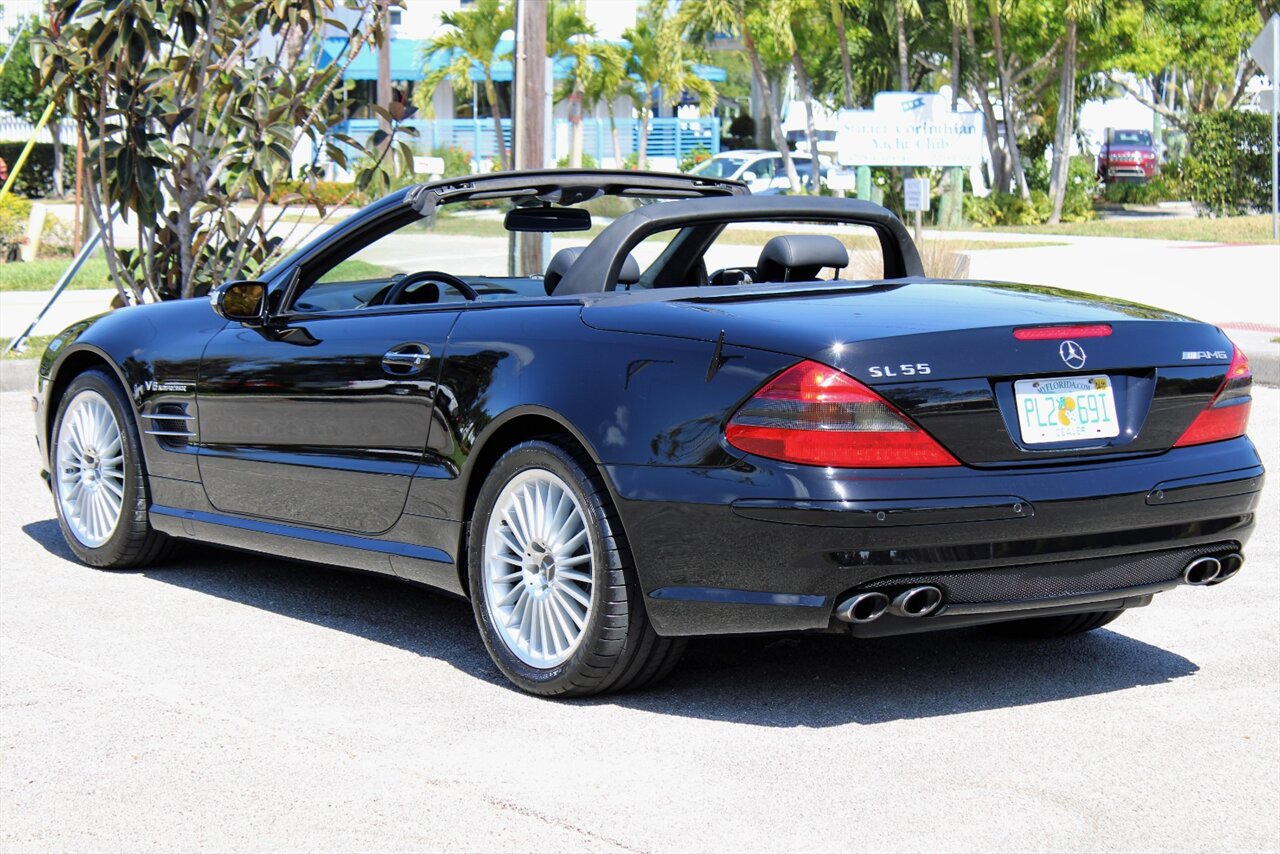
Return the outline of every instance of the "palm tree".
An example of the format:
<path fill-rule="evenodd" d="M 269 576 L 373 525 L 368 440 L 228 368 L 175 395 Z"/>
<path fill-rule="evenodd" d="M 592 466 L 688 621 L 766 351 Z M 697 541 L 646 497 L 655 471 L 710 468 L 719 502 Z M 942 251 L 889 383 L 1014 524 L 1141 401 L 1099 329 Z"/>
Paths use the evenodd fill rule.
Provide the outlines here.
<path fill-rule="evenodd" d="M 918 0 L 892 0 L 897 48 L 900 91 L 911 91 L 909 46 L 906 32 L 906 18 L 920 18 L 922 14 Z"/>
<path fill-rule="evenodd" d="M 704 38 L 709 38 L 718 33 L 734 34 L 740 37 L 751 62 L 754 76 L 764 101 L 775 146 L 782 156 L 791 190 L 798 193 L 800 187 L 799 179 L 782 131 L 782 124 L 756 41 L 754 28 L 762 23 L 776 35 L 785 29 L 789 34 L 790 24 L 786 17 L 790 5 L 785 2 L 771 3 L 767 0 L 685 0 L 680 7 L 680 16 L 689 27 Z"/>
<path fill-rule="evenodd" d="M 1101 4 L 1096 0 L 1064 0 L 1064 11 L 1066 23 L 1066 33 L 1059 91 L 1058 110 L 1053 148 L 1053 156 L 1050 175 L 1050 192 L 1052 203 L 1052 211 L 1048 222 L 1055 225 L 1060 221 L 1070 169 L 1069 148 L 1074 129 L 1076 80 L 1076 62 L 1078 42 L 1078 24 L 1081 17 L 1095 12 Z"/>
<path fill-rule="evenodd" d="M 598 49 L 596 64 L 585 78 L 583 92 L 583 104 L 595 111 L 602 101 L 605 105 L 609 121 L 615 168 L 621 168 L 623 161 L 615 114 L 615 104 L 620 97 L 634 95 L 634 81 L 627 75 L 627 54 L 621 46 L 604 42 Z"/>
<path fill-rule="evenodd" d="M 704 115 L 713 110 L 717 101 L 717 94 L 713 86 L 694 72 L 694 60 L 686 55 L 682 29 L 677 18 L 666 14 L 666 4 L 661 0 L 653 0 L 637 18 L 635 26 L 624 32 L 623 36 L 631 45 L 631 52 L 627 59 L 626 70 L 639 84 L 633 91 L 633 99 L 641 121 L 637 163 L 638 168 L 647 168 L 647 138 L 652 109 L 658 102 L 653 98 L 656 89 L 666 102 L 672 102 L 687 91 L 697 96 Z"/>
<path fill-rule="evenodd" d="M 493 79 L 492 69 L 502 35 L 514 26 L 514 10 L 512 4 L 503 0 L 477 0 L 472 6 L 455 12 L 442 12 L 441 23 L 449 29 L 427 43 L 424 56 L 428 70 L 436 56 L 444 57 L 445 64 L 437 70 L 428 72 L 416 96 L 419 105 L 427 115 L 432 111 L 431 99 L 439 85 L 446 79 L 451 81 L 457 93 L 470 98 L 473 86 L 471 78 L 472 69 L 478 65 L 483 73 L 485 95 L 492 113 L 500 166 L 504 170 L 509 168 L 509 157 L 502 129 L 501 107 Z"/>
<path fill-rule="evenodd" d="M 548 7 L 547 30 L 547 52 L 549 57 L 572 57 L 575 61 L 569 77 L 557 100 L 568 98 L 570 128 L 569 165 L 573 168 L 581 168 L 583 141 L 582 113 L 587 85 L 600 63 L 617 55 L 612 45 L 596 40 L 597 30 L 587 19 L 580 0 L 570 0 L 563 3 L 554 3 Z"/>
<path fill-rule="evenodd" d="M 814 119 L 814 100 L 810 75 L 802 55 L 802 42 L 811 45 L 818 39 L 814 31 L 820 15 L 816 0 L 790 0 L 790 18 L 786 35 L 790 37 L 790 59 L 796 78 L 798 89 L 805 107 L 806 133 L 811 159 L 810 190 L 815 193 L 820 192 L 820 171 L 818 167 L 817 137 Z"/>
<path fill-rule="evenodd" d="M 1002 15 L 1005 6 L 1012 4 L 1013 0 L 988 0 L 991 26 L 997 73 L 1006 133 L 1005 138 L 1006 145 L 1011 161 L 1013 174 L 1019 194 L 1025 199 L 1030 195 L 1022 164 L 1020 150 L 1017 139 L 1016 120 L 1009 81 L 1009 69 L 1006 62 L 1003 44 L 1002 23 Z"/>
<path fill-rule="evenodd" d="M 837 40 L 840 52 L 843 78 L 843 107 L 850 110 L 854 108 L 853 83 L 852 68 L 844 16 L 844 0 L 830 0 L 831 16 L 836 26 Z"/>

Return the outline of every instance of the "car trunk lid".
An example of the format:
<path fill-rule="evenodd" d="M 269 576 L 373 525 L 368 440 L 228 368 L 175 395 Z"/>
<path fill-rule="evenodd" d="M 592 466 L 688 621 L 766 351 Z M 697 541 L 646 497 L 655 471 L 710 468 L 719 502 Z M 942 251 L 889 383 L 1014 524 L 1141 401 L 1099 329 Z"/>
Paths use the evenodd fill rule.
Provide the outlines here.
<path fill-rule="evenodd" d="M 874 389 L 930 433 L 961 461 L 973 465 L 1034 464 L 1069 457 L 1160 452 L 1170 448 L 1220 386 L 1231 358 L 1232 344 L 1217 328 L 1157 309 L 1078 293 L 1015 285 L 910 281 L 844 287 L 830 282 L 800 291 L 748 290 L 665 300 L 652 292 L 595 301 L 583 308 L 583 321 L 599 328 L 690 337 L 776 351 L 832 365 Z M 1074 329 L 1034 340 L 1015 338 L 1015 331 L 1070 325 L 1105 328 L 1087 336 Z M 1096 414 L 1113 420 L 1080 435 L 1076 428 Z M 1077 423 L 1052 426 L 1063 418 Z"/>

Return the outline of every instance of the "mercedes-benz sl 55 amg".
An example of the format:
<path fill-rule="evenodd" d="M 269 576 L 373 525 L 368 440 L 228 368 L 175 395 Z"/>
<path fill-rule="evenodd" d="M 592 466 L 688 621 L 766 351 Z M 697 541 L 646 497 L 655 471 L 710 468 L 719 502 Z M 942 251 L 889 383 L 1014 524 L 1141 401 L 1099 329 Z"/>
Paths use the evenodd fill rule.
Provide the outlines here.
<path fill-rule="evenodd" d="M 523 690 L 551 696 L 637 689 L 673 668 L 686 637 L 722 633 L 841 632 L 861 638 L 988 624 L 1022 636 L 1046 637 L 1095 629 L 1177 585 L 1215 586 L 1240 570 L 1265 472 L 1246 433 L 1251 379 L 1248 361 L 1219 328 L 1154 308 L 1072 292 L 1005 283 L 927 278 L 909 234 L 889 211 L 861 200 L 749 195 L 739 182 L 641 172 L 543 171 L 478 176 L 413 186 L 369 206 L 252 281 L 227 282 L 206 298 L 124 308 L 72 326 L 54 340 L 40 363 L 35 416 L 38 442 L 65 540 L 86 565 L 119 570 L 161 560 L 174 540 L 192 540 L 399 577 L 470 599 L 483 642 L 502 672 Z M 552 242 L 544 268 L 511 276 L 499 224 L 540 246 Z"/>

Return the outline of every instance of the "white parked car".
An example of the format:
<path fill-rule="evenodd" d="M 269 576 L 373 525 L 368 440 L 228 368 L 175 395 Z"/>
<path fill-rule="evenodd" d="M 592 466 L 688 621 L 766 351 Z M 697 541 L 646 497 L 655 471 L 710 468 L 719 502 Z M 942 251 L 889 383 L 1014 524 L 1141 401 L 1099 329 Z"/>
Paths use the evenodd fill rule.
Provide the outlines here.
<path fill-rule="evenodd" d="M 789 190 L 789 184 L 782 155 L 777 151 L 753 150 L 742 149 L 722 152 L 703 162 L 691 170 L 691 174 L 712 178 L 740 180 L 747 184 L 753 194 L 776 193 Z M 809 153 L 792 153 L 791 157 L 803 185 L 807 188 L 813 184 L 813 161 Z M 828 164 L 820 158 L 818 167 L 820 176 L 825 174 Z"/>

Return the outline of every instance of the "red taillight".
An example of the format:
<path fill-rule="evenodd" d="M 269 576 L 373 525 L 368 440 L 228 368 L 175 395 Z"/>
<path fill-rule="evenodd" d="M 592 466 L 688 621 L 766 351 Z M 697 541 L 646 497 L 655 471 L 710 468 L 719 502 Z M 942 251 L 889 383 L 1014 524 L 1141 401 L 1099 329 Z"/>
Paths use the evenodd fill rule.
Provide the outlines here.
<path fill-rule="evenodd" d="M 1251 391 L 1252 376 L 1247 357 L 1238 347 L 1233 347 L 1232 360 L 1222 384 L 1208 406 L 1200 413 L 1177 441 L 1174 447 L 1181 447 L 1219 441 L 1239 437 L 1246 432 L 1251 406 Z"/>
<path fill-rule="evenodd" d="M 1014 329 L 1014 337 L 1019 340 L 1061 340 L 1079 338 L 1105 337 L 1111 335 L 1112 327 L 1107 324 L 1030 327 Z"/>
<path fill-rule="evenodd" d="M 872 390 L 834 368 L 806 361 L 788 368 L 764 386 L 734 414 L 726 428 L 727 443 L 751 454 L 795 463 L 839 467 L 899 467 L 954 466 L 960 463 L 907 417 Z"/>

